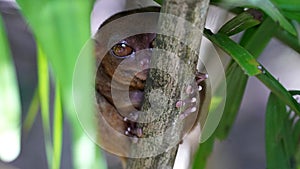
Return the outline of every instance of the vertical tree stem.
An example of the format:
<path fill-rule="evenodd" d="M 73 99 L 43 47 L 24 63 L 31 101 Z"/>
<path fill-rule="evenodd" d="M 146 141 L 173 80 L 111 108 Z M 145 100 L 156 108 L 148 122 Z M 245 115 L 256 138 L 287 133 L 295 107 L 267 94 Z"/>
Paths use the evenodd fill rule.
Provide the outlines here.
<path fill-rule="evenodd" d="M 153 108 L 150 104 L 157 103 L 164 106 L 159 107 L 155 107 L 156 111 L 162 112 L 155 120 L 148 123 L 138 124 L 143 130 L 144 138 L 151 137 L 162 136 L 162 138 L 155 141 L 149 141 L 147 146 L 142 146 L 138 147 L 138 151 L 133 151 L 142 153 L 145 152 L 154 151 L 163 146 L 176 139 L 181 140 L 183 134 L 182 131 L 185 126 L 179 118 L 181 112 L 176 109 L 174 105 L 182 96 L 184 85 L 178 85 L 178 82 L 190 81 L 195 79 L 187 79 L 187 77 L 194 77 L 198 60 L 198 56 L 202 35 L 201 33 L 196 34 L 187 28 L 185 24 L 177 20 L 167 20 L 163 17 L 160 17 L 159 21 L 159 25 L 161 32 L 169 32 L 176 33 L 180 32 L 186 40 L 187 39 L 191 42 L 192 47 L 183 44 L 179 38 L 179 40 L 173 37 L 158 35 L 156 42 L 158 49 L 162 49 L 171 53 L 156 53 L 152 56 L 151 65 L 163 65 L 161 70 L 151 70 L 150 73 L 145 91 L 145 99 L 142 110 L 146 112 Z M 191 23 L 196 29 L 203 30 L 207 11 L 210 0 L 165 0 L 161 10 L 162 13 L 171 14 Z M 127 159 L 126 168 L 129 169 L 172 169 L 174 164 L 178 147 L 178 141 L 174 146 L 166 150 L 160 155 L 144 158 L 133 158 Z M 176 54 L 181 59 L 167 59 L 173 57 L 171 52 Z M 167 99 L 161 99 L 160 95 L 164 95 Z M 172 72 L 171 75 L 165 72 Z M 184 61 L 184 65 L 180 63 Z"/>

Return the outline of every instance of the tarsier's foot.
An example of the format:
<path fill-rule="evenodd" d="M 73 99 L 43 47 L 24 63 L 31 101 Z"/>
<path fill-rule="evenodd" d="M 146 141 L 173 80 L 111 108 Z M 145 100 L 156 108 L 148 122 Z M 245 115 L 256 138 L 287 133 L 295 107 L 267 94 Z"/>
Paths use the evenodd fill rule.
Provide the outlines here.
<path fill-rule="evenodd" d="M 196 75 L 195 80 L 196 78 L 196 82 L 199 88 L 198 90 L 201 91 L 202 89 L 201 85 L 200 87 L 202 81 L 206 80 L 208 78 L 208 74 L 206 73 L 197 72 Z"/>
<path fill-rule="evenodd" d="M 178 100 L 175 106 L 179 109 L 183 109 L 182 113 L 180 114 L 179 118 L 183 119 L 192 113 L 196 112 L 197 110 L 197 104 L 196 92 L 200 92 L 202 89 L 201 82 L 208 78 L 208 74 L 197 72 L 195 78 L 197 87 L 196 88 L 191 85 L 188 85 L 185 90 L 185 91 L 188 96 L 188 98 L 186 98 L 183 100 Z"/>
<path fill-rule="evenodd" d="M 126 126 L 124 134 L 127 136 L 128 136 L 133 138 L 133 142 L 137 142 L 138 140 L 138 138 L 142 137 L 143 133 L 142 128 L 140 128 L 137 126 L 137 122 L 135 122 L 137 119 L 138 118 L 133 119 L 136 120 L 134 121 L 129 120 L 127 117 L 124 117 L 123 121 L 126 122 L 127 126 Z M 139 114 L 131 113 L 131 115 L 135 114 L 136 118 L 138 115 Z"/>

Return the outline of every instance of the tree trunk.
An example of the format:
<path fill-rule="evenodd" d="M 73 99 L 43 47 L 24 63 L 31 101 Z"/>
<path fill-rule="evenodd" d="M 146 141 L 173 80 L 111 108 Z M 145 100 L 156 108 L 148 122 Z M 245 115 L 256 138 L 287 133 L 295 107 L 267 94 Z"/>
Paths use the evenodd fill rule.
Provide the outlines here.
<path fill-rule="evenodd" d="M 179 143 L 182 139 L 183 135 L 188 131 L 193 123 L 189 122 L 197 117 L 191 116 L 184 120 L 180 119 L 182 112 L 175 105 L 182 98 L 188 97 L 186 92 L 188 84 L 193 84 L 195 76 L 199 53 L 200 46 L 202 35 L 199 31 L 191 31 L 182 19 L 190 23 L 201 32 L 203 31 L 209 0 L 165 0 L 161 10 L 162 13 L 171 14 L 181 19 L 169 19 L 165 17 L 160 17 L 159 24 L 160 32 L 167 32 L 173 34 L 181 34 L 182 40 L 176 37 L 166 36 L 163 33 L 156 38 L 156 44 L 158 49 L 162 49 L 169 52 L 154 52 L 150 64 L 158 69 L 151 69 L 149 77 L 147 80 L 145 92 L 145 98 L 142 110 L 146 114 L 143 118 L 146 123 L 139 123 L 138 127 L 142 128 L 143 132 L 143 136 L 134 146 L 137 150 L 132 151 L 134 157 L 142 157 L 140 158 L 127 158 L 126 169 L 169 169 L 173 168 Z M 175 60 L 174 54 L 179 58 Z M 184 43 L 181 41 L 189 42 L 190 44 Z"/>

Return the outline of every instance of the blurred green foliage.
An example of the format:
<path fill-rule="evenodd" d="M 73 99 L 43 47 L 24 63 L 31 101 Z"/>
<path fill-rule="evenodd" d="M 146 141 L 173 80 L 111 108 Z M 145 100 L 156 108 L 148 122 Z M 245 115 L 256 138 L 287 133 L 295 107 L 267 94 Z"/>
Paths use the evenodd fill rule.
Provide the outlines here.
<path fill-rule="evenodd" d="M 300 149 L 298 143 L 300 132 L 300 125 L 296 118 L 300 115 L 300 107 L 298 102 L 294 99 L 293 95 L 300 95 L 299 91 L 290 92 L 261 65 L 257 60 L 271 39 L 275 37 L 284 42 L 287 46 L 300 52 L 299 37 L 297 37 L 297 27 L 300 23 L 300 0 L 295 0 L 212 0 L 211 3 L 229 10 L 233 8 L 238 9 L 251 8 L 260 9 L 259 13 L 263 14 L 263 18 L 259 20 L 247 12 L 237 12 L 235 17 L 228 22 L 215 34 L 206 29 L 203 34 L 214 44 L 227 53 L 232 59 L 226 71 L 227 85 L 227 100 L 223 117 L 214 135 L 206 142 L 201 144 L 196 156 L 193 169 L 204 169 L 206 161 L 212 150 L 215 139 L 226 139 L 234 122 L 243 97 L 248 77 L 253 76 L 257 77 L 271 92 L 267 106 L 266 115 L 266 145 L 267 169 L 291 169 L 300 167 Z M 41 109 L 45 138 L 46 148 L 49 169 L 60 169 L 60 164 L 62 144 L 63 118 L 67 117 L 72 126 L 74 158 L 75 168 L 106 168 L 100 153 L 92 151 L 97 147 L 93 143 L 86 141 L 86 137 L 76 117 L 75 109 L 73 105 L 72 90 L 73 75 L 77 59 L 81 49 L 90 37 L 90 14 L 94 1 L 84 1 L 76 0 L 71 2 L 66 0 L 55 1 L 47 0 L 36 1 L 32 0 L 18 0 L 22 12 L 32 29 L 38 45 L 38 71 L 39 83 L 27 117 L 24 123 L 25 129 L 30 130 L 40 105 Z M 10 56 L 9 48 L 0 17 L 0 75 L 2 79 L 0 86 L 0 138 L 6 130 L 15 134 L 14 141 L 19 144 L 20 134 L 20 104 L 17 83 L 13 63 Z M 80 87 L 79 95 L 85 96 L 89 86 L 83 82 L 91 80 L 93 62 L 92 58 L 86 57 L 83 62 L 87 63 L 80 75 L 84 79 Z M 55 93 L 54 116 L 53 125 L 50 124 L 49 85 L 51 80 L 55 82 Z M 91 148 L 92 158 L 83 160 L 78 160 L 83 152 L 83 146 Z M 231 40 L 230 36 L 242 32 L 244 33 L 239 43 Z M 93 100 L 87 99 L 84 103 L 88 112 L 92 112 Z M 155 0 L 162 5 L 162 0 Z M 17 148 L 15 156 L 20 152 Z M 50 73 L 54 78 L 50 79 Z M 9 120 L 9 124 L 4 122 Z"/>

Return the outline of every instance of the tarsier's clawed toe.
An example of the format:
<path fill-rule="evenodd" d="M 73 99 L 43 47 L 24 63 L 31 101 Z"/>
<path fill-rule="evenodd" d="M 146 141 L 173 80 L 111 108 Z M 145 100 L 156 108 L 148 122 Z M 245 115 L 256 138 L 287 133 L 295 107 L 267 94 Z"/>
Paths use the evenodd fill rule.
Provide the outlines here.
<path fill-rule="evenodd" d="M 124 120 L 125 123 L 126 121 L 127 126 L 124 132 L 125 135 L 134 138 L 132 139 L 134 143 L 138 141 L 138 138 L 142 137 L 143 133 L 143 132 L 142 128 L 137 127 L 137 123 L 129 120 L 129 119 L 125 117 Z"/>
<path fill-rule="evenodd" d="M 197 72 L 196 75 L 195 80 L 196 78 L 197 85 L 200 86 L 201 82 L 207 79 L 208 78 L 208 74 L 206 73 Z"/>
<path fill-rule="evenodd" d="M 195 78 L 197 86 L 197 87 L 190 85 L 187 86 L 185 90 L 185 93 L 189 96 L 183 100 L 180 100 L 176 102 L 176 108 L 181 109 L 183 110 L 179 117 L 181 119 L 183 119 L 192 113 L 196 112 L 197 110 L 197 103 L 196 92 L 200 92 L 202 89 L 201 82 L 208 78 L 208 74 L 197 72 Z"/>

